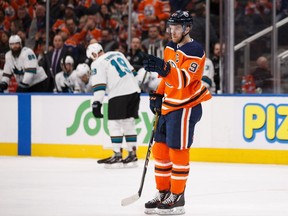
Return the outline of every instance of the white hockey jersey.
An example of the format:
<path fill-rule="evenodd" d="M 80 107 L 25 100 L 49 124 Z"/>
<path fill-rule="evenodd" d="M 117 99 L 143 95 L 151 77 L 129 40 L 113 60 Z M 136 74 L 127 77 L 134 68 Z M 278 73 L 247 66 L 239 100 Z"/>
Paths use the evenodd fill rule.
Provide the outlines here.
<path fill-rule="evenodd" d="M 20 54 L 18 58 L 15 59 L 11 51 L 8 51 L 5 56 L 4 74 L 6 74 L 2 77 L 2 81 L 7 82 L 5 83 L 9 84 L 10 78 L 14 75 L 16 80 L 18 84 L 22 82 L 29 85 L 29 87 L 41 82 L 47 78 L 47 76 L 44 70 L 41 66 L 38 65 L 38 61 L 36 56 L 32 49 L 25 47 L 23 47 Z"/>
<path fill-rule="evenodd" d="M 108 95 L 108 99 L 115 98 L 113 97 L 128 95 L 136 92 L 140 93 L 140 89 L 137 80 L 134 76 L 132 72 L 134 68 L 133 67 L 122 53 L 117 51 L 111 51 L 102 55 L 94 61 L 93 61 L 91 65 L 92 77 L 92 84 L 94 101 L 98 101 L 102 104 L 105 93 L 105 91 Z"/>
<path fill-rule="evenodd" d="M 78 76 L 77 79 L 75 81 L 75 86 L 78 86 L 76 87 L 78 88 L 74 89 L 74 93 L 85 93 L 92 92 L 92 78 L 90 77 L 88 82 L 86 85 Z"/>
<path fill-rule="evenodd" d="M 136 78 L 138 82 L 139 87 L 140 87 L 143 92 L 149 93 L 156 90 L 161 80 L 161 79 L 156 72 L 149 72 L 144 69 L 145 68 L 140 68 L 137 72 Z"/>
<path fill-rule="evenodd" d="M 213 62 L 208 58 L 206 58 L 205 63 L 205 65 L 202 78 L 202 83 L 208 88 L 211 93 L 215 93 L 215 89 L 214 76 L 215 71 L 214 70 Z"/>
<path fill-rule="evenodd" d="M 78 77 L 76 75 L 75 71 L 76 70 L 72 71 L 70 75 L 68 76 L 62 71 L 56 74 L 55 79 L 55 81 L 57 89 L 54 90 L 58 92 L 63 92 L 78 93 L 80 92 L 80 88 L 77 81 Z"/>

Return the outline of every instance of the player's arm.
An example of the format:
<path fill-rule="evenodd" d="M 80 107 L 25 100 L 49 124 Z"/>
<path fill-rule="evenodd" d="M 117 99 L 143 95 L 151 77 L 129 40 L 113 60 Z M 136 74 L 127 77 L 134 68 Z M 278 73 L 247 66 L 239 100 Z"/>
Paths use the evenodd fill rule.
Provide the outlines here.
<path fill-rule="evenodd" d="M 93 62 L 91 66 L 91 77 L 92 87 L 93 97 L 92 108 L 92 112 L 95 118 L 102 118 L 103 116 L 101 112 L 101 109 L 106 90 L 107 83 L 105 69 L 105 64 L 104 66 Z"/>
<path fill-rule="evenodd" d="M 206 58 L 205 63 L 205 65 L 202 78 L 202 82 L 207 88 L 211 88 L 213 84 L 214 71 L 214 67 L 212 61 L 210 59 Z"/>
<path fill-rule="evenodd" d="M 91 78 L 93 95 L 93 99 L 94 101 L 98 101 L 101 103 L 102 103 L 105 95 L 107 83 L 105 69 L 106 68 L 102 66 L 104 65 L 96 64 L 92 63 L 91 68 Z"/>
<path fill-rule="evenodd" d="M 62 92 L 61 81 L 61 77 L 62 73 L 57 73 L 55 76 L 55 83 L 56 87 L 55 85 L 56 89 L 55 88 L 56 92 Z"/>
<path fill-rule="evenodd" d="M 30 87 L 31 84 L 33 80 L 36 73 L 37 73 L 37 69 L 38 63 L 37 58 L 33 51 L 29 49 L 30 50 L 26 50 L 26 56 L 24 60 L 24 73 L 22 81 L 20 81 L 19 86 L 21 88 L 25 88 L 23 89 Z"/>

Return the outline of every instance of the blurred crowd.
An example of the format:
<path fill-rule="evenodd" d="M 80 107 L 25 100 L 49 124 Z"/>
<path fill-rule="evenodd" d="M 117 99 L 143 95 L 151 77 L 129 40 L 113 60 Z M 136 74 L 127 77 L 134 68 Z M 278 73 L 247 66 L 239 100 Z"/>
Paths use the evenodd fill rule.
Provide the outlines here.
<path fill-rule="evenodd" d="M 105 52 L 115 50 L 122 51 L 137 71 L 142 68 L 142 62 L 145 52 L 163 58 L 163 50 L 170 37 L 166 30 L 166 21 L 172 12 L 179 10 L 188 10 L 193 16 L 194 23 L 191 37 L 199 42 L 205 47 L 205 0 L 132 0 L 131 31 L 131 44 L 128 44 L 128 22 L 129 0 L 50 0 L 49 13 L 49 22 L 46 21 L 46 0 L 0 0 L 0 69 L 2 69 L 5 62 L 5 54 L 9 49 L 9 36 L 17 34 L 22 40 L 22 45 L 31 48 L 35 53 L 39 63 L 44 69 L 51 81 L 51 87 L 49 91 L 55 91 L 55 75 L 63 70 L 60 60 L 69 55 L 73 58 L 73 70 L 81 63 L 89 63 L 86 54 L 86 48 L 90 43 L 97 42 L 101 44 Z M 235 5 L 236 43 L 271 25 L 272 0 L 236 0 Z M 220 0 L 211 0 L 210 7 L 210 47 L 212 59 L 214 55 L 214 46 L 219 44 L 220 27 L 219 22 Z M 288 0 L 277 0 L 278 20 L 287 16 Z M 49 34 L 48 49 L 46 46 L 46 24 L 49 23 Z M 255 48 L 255 52 L 263 47 L 258 44 Z M 213 80 L 219 80 L 218 76 Z"/>

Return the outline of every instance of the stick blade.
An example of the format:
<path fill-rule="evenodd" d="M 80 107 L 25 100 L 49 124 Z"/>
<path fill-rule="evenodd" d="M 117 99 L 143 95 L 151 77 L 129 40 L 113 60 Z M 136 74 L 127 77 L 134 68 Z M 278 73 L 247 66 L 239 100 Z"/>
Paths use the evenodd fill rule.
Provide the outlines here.
<path fill-rule="evenodd" d="M 122 199 L 121 204 L 121 206 L 126 206 L 131 204 L 138 200 L 140 197 L 138 193 L 136 194 L 126 198 Z"/>

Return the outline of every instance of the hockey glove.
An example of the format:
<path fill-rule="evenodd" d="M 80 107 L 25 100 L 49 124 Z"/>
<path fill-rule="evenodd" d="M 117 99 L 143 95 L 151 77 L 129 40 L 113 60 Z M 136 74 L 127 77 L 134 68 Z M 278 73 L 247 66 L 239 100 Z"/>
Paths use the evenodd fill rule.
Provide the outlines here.
<path fill-rule="evenodd" d="M 6 90 L 8 88 L 8 84 L 6 82 L 2 82 L 1 84 L 0 82 L 0 93 L 3 93 L 5 89 Z"/>
<path fill-rule="evenodd" d="M 150 108 L 154 115 L 155 113 L 156 115 L 156 111 L 159 115 L 161 115 L 161 111 L 162 103 L 163 95 L 155 93 L 150 93 L 149 96 L 150 104 Z"/>
<path fill-rule="evenodd" d="M 148 57 L 143 61 L 143 65 L 146 71 L 153 72 L 157 72 L 160 76 L 165 77 L 169 74 L 170 70 L 170 65 L 169 63 L 164 61 L 163 59 L 156 57 L 152 55 L 148 55 Z"/>
<path fill-rule="evenodd" d="M 102 104 L 98 101 L 94 101 L 92 105 L 92 111 L 95 118 L 103 118 L 103 114 L 102 116 L 101 111 Z"/>
<path fill-rule="evenodd" d="M 22 82 L 20 82 L 17 88 L 16 92 L 20 93 L 24 93 L 27 92 L 27 91 L 29 87 L 29 85 Z"/>

